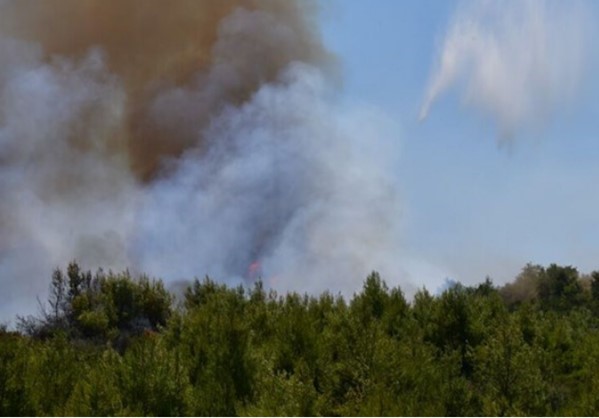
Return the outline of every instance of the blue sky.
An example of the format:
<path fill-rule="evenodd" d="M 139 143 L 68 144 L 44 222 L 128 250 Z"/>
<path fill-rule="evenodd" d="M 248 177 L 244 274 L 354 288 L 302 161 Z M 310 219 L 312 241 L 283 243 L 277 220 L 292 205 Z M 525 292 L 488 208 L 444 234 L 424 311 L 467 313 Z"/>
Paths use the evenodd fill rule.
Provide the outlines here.
<path fill-rule="evenodd" d="M 468 77 L 452 86 L 435 101 L 427 119 L 420 123 L 418 116 L 446 34 L 463 3 L 451 1 L 337 0 L 328 4 L 323 20 L 324 41 L 339 57 L 343 68 L 343 99 L 376 106 L 401 127 L 397 139 L 400 156 L 397 168 L 402 202 L 402 245 L 408 273 L 416 283 L 440 282 L 446 276 L 468 283 L 480 282 L 488 273 L 497 284 L 512 279 L 526 262 L 571 264 L 586 272 L 599 268 L 599 192 L 599 143 L 598 138 L 599 88 L 595 74 L 597 45 L 589 34 L 595 29 L 588 27 L 575 94 L 562 96 L 560 88 L 556 88 L 555 101 L 540 127 L 524 119 L 523 125 L 510 140 L 502 140 L 498 121 L 485 108 L 465 105 L 462 93 Z M 550 7 L 581 8 L 585 13 L 573 14 L 571 25 L 576 31 L 579 15 L 591 21 L 598 15 L 595 3 L 563 2 L 559 5 L 539 3 L 550 11 L 545 16 L 552 16 Z M 558 42 L 562 39 L 561 26 L 548 21 L 547 27 Z M 542 90 L 531 90 L 527 98 L 543 104 Z M 532 77 L 542 77 L 546 70 L 542 67 Z M 568 64 L 557 63 L 558 68 L 569 70 Z M 551 86 L 559 86 L 564 83 L 559 77 Z M 521 2 L 512 4 L 517 15 Z"/>
<path fill-rule="evenodd" d="M 289 35 L 297 22 L 292 15 L 274 13 L 282 25 L 268 26 L 270 15 L 239 10 L 219 23 L 224 42 L 211 52 L 214 64 L 197 85 L 159 89 L 147 117 L 172 128 L 172 138 L 203 129 L 187 151 L 155 182 L 138 182 L 125 146 L 122 161 L 96 146 L 73 147 L 69 137 L 86 127 L 87 105 L 100 125 L 81 140 L 110 144 L 132 126 L 126 100 L 139 82 L 128 85 L 132 69 L 110 70 L 93 42 L 85 59 L 75 53 L 47 63 L 42 53 L 55 26 L 28 28 L 36 8 L 20 9 L 22 2 L 2 2 L 4 17 L 23 14 L 25 32 L 31 31 L 33 43 L 12 42 L 10 30 L 0 40 L 0 57 L 6 68 L 0 81 L 3 150 L 16 153 L 4 166 L 2 213 L 6 217 L 0 241 L 1 316 L 36 307 L 30 302 L 47 290 L 46 273 L 74 258 L 87 268 L 142 271 L 170 282 L 206 274 L 229 283 L 244 281 L 246 267 L 258 261 L 267 285 L 282 291 L 318 292 L 326 289 L 350 295 L 373 268 L 379 270 L 390 285 L 400 285 L 409 297 L 422 285 L 435 292 L 450 279 L 469 284 L 481 282 L 488 274 L 498 285 L 514 278 L 526 263 L 575 265 L 584 273 L 599 269 L 599 208 L 598 77 L 599 3 L 588 0 L 323 0 L 322 30 L 325 43 L 339 58 L 342 81 L 339 95 L 330 94 L 330 84 L 309 66 L 285 64 L 304 59 L 305 40 Z M 228 103 L 236 78 L 255 73 L 256 56 L 285 56 L 278 83 L 256 84 L 257 93 L 241 107 L 232 106 L 196 120 L 216 103 Z M 117 34 L 109 24 L 110 36 L 136 52 L 128 23 Z M 168 56 L 188 53 L 167 48 Z M 160 53 L 148 61 L 163 63 Z M 143 32 L 144 19 L 133 25 Z M 73 190 L 56 184 L 78 184 Z"/>

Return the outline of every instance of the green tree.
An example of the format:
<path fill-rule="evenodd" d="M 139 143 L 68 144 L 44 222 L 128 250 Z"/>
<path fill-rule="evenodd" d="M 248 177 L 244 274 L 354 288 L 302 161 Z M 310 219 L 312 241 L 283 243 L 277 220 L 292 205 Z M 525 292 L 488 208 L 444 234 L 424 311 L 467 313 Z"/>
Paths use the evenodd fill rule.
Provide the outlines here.
<path fill-rule="evenodd" d="M 517 321 L 512 317 L 507 317 L 475 351 L 474 355 L 476 364 L 475 379 L 477 386 L 482 389 L 482 415 L 546 415 L 542 375 L 538 365 L 538 354 L 535 349 L 525 342 Z"/>
<path fill-rule="evenodd" d="M 553 264 L 545 270 L 539 283 L 538 293 L 542 306 L 546 309 L 551 309 L 561 311 L 566 311 L 581 306 L 584 302 L 584 295 L 577 270 L 571 266 L 563 267 Z"/>

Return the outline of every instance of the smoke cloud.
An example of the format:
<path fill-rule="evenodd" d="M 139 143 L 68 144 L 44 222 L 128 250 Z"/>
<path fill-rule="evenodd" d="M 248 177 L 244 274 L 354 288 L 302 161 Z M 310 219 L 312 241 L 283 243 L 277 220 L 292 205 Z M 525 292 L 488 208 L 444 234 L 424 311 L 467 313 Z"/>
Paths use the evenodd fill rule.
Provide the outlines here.
<path fill-rule="evenodd" d="M 179 157 L 187 148 L 198 146 L 198 133 L 225 104 L 241 104 L 263 83 L 273 81 L 281 70 L 291 62 L 298 60 L 324 68 L 333 61 L 319 41 L 314 25 L 316 7 L 314 2 L 282 2 L 274 0 L 228 0 L 209 2 L 190 0 L 177 0 L 167 7 L 159 0 L 128 0 L 116 1 L 94 0 L 8 0 L 1 4 L 0 33 L 41 44 L 45 55 L 80 59 L 93 47 L 101 48 L 105 56 L 107 69 L 121 80 L 127 99 L 126 119 L 121 136 L 113 136 L 110 146 L 117 153 L 125 152 L 135 174 L 145 180 L 154 177 L 165 156 Z"/>
<path fill-rule="evenodd" d="M 87 268 L 133 269 L 174 281 L 205 275 L 234 284 L 262 276 L 269 285 L 282 289 L 354 291 L 372 268 L 393 276 L 397 245 L 398 204 L 393 167 L 396 153 L 392 124 L 373 109 L 343 108 L 335 104 L 336 62 L 321 43 L 316 22 L 318 11 L 315 2 L 262 0 L 205 2 L 180 0 L 166 4 L 156 0 L 46 0 L 6 0 L 0 3 L 0 254 L 0 318 L 33 311 L 32 298 L 45 293 L 51 269 L 76 259 Z"/>
<path fill-rule="evenodd" d="M 242 278 L 254 260 L 259 260 L 261 272 L 270 285 L 287 289 L 314 290 L 356 288 L 373 266 L 390 270 L 390 250 L 395 244 L 398 205 L 392 173 L 394 151 L 391 136 L 382 129 L 372 132 L 362 126 L 369 123 L 382 128 L 388 124 L 383 117 L 373 114 L 360 116 L 333 108 L 327 101 L 327 85 L 319 71 L 298 62 L 283 72 L 278 82 L 265 85 L 243 107 L 226 109 L 211 125 L 204 135 L 214 145 L 206 155 L 200 156 L 193 150 L 179 160 L 177 171 L 167 178 L 153 184 L 141 212 L 140 244 L 142 265 L 164 277 L 188 277 L 198 271 L 208 271 L 216 277 Z"/>
<path fill-rule="evenodd" d="M 435 68 L 432 74 L 420 113 L 420 120 L 426 118 L 433 103 L 450 87 L 457 84 L 463 92 L 465 103 L 489 116 L 497 124 L 502 138 L 510 138 L 520 129 L 540 127 L 563 103 L 574 97 L 581 84 L 589 34 L 584 8 L 579 2 L 568 2 L 532 0 L 495 2 L 485 0 L 463 3 L 456 14 L 442 43 Z"/>

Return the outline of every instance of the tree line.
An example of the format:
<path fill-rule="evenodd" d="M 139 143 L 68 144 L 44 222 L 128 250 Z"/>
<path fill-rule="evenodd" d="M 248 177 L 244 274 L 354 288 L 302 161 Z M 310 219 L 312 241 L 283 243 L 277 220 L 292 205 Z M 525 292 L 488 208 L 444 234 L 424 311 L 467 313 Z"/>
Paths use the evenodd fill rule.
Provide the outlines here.
<path fill-rule="evenodd" d="M 514 281 L 498 288 L 488 279 L 476 286 L 454 285 L 436 296 L 422 288 L 409 302 L 399 287 L 390 288 L 375 271 L 367 277 L 360 292 L 348 299 L 327 292 L 319 295 L 279 294 L 265 288 L 260 280 L 250 287 L 229 287 L 207 278 L 193 281 L 178 302 L 159 280 L 122 273 L 88 272 L 72 262 L 65 271 L 55 270 L 50 279 L 50 295 L 40 315 L 18 319 L 17 331 L 0 328 L 0 415 L 309 415 L 433 415 L 599 415 L 599 272 L 582 276 L 574 267 L 527 265 Z"/>

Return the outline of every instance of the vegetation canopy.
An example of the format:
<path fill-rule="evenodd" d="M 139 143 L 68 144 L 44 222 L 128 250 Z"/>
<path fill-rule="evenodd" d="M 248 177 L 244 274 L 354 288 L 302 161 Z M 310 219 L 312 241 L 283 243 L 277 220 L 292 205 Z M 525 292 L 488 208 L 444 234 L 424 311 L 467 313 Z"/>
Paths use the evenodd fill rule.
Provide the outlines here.
<path fill-rule="evenodd" d="M 573 267 L 527 265 L 513 282 L 497 288 L 489 279 L 474 287 L 457 283 L 436 296 L 423 289 L 408 302 L 399 288 L 389 288 L 376 271 L 366 278 L 362 290 L 349 300 L 327 293 L 313 296 L 267 291 L 260 280 L 250 288 L 232 288 L 209 279 L 195 280 L 178 301 L 166 290 L 161 280 L 98 271 L 95 275 L 72 262 L 65 271 L 57 270 L 51 276 L 49 298 L 38 316 L 18 319 L 17 331 L 0 328 L 0 415 L 328 415 L 332 416 L 379 415 L 598 415 L 599 407 L 599 271 L 583 276 Z"/>

